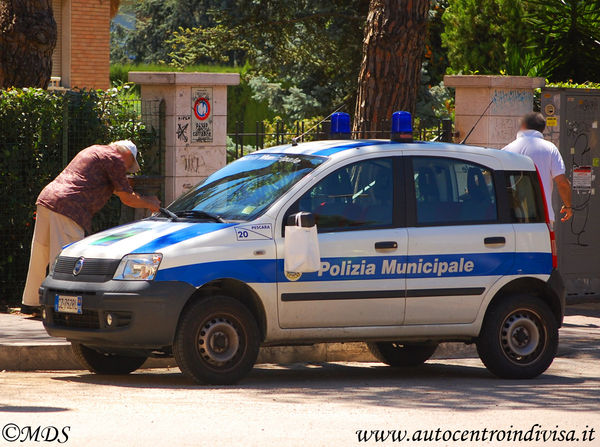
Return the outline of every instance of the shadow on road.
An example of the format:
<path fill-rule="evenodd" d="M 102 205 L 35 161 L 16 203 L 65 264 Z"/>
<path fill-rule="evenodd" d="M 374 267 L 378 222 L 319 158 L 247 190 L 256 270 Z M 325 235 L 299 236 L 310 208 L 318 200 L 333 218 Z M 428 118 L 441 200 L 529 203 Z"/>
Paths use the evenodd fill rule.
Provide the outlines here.
<path fill-rule="evenodd" d="M 121 387 L 195 390 L 199 392 L 222 393 L 228 395 L 242 391 L 246 399 L 249 395 L 258 400 L 273 401 L 276 394 L 277 402 L 308 403 L 343 401 L 358 405 L 388 406 L 395 408 L 451 408 L 463 411 L 476 411 L 500 405 L 505 409 L 534 409 L 551 407 L 555 410 L 584 411 L 597 411 L 600 400 L 600 381 L 598 377 L 585 377 L 577 378 L 556 376 L 551 372 L 533 380 L 522 380 L 512 381 L 497 379 L 482 367 L 434 363 L 411 369 L 397 369 L 373 364 L 355 365 L 324 363 L 326 364 L 259 365 L 239 384 L 232 386 L 206 386 L 196 385 L 176 370 L 165 373 L 141 371 L 129 376 L 103 376 L 86 374 L 54 378 L 58 380 Z"/>
<path fill-rule="evenodd" d="M 20 406 L 6 405 L 0 403 L 0 412 L 13 413 L 46 413 L 59 412 L 72 411 L 68 408 L 57 407 L 41 406 Z"/>

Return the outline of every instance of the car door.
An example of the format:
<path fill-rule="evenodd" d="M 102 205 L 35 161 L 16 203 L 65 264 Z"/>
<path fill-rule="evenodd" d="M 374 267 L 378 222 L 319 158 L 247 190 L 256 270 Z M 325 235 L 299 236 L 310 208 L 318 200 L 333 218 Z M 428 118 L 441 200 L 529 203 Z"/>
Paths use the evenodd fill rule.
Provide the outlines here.
<path fill-rule="evenodd" d="M 450 155 L 440 157 L 412 156 L 407 163 L 407 183 L 409 211 L 407 278 L 407 299 L 405 319 L 405 325 L 468 323 L 474 321 L 487 290 L 503 275 L 508 273 L 514 261 L 515 243 L 514 229 L 511 223 L 502 221 L 498 208 L 497 192 L 501 177 L 492 169 L 481 162 L 495 163 L 491 156 L 467 160 L 455 158 Z"/>
<path fill-rule="evenodd" d="M 401 325 L 404 318 L 406 275 L 394 273 L 382 274 L 384 263 L 395 264 L 407 254 L 407 233 L 400 214 L 401 194 L 401 161 L 392 157 L 379 157 L 349 163 L 342 167 L 331 169 L 305 191 L 286 212 L 284 219 L 293 212 L 304 211 L 314 213 L 317 223 L 321 262 L 321 268 L 318 272 L 298 274 L 283 271 L 284 247 L 284 235 L 277 238 L 278 269 L 278 300 L 279 320 L 281 328 L 307 328 L 385 326 Z"/>

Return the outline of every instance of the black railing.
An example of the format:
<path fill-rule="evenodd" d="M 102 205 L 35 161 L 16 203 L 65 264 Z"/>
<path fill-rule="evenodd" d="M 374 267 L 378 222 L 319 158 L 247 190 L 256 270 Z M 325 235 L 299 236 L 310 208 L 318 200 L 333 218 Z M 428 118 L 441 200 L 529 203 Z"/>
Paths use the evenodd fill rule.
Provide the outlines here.
<path fill-rule="evenodd" d="M 315 125 L 307 121 L 297 121 L 290 126 L 281 121 L 277 121 L 271 125 L 261 121 L 256 121 L 252 127 L 243 121 L 236 121 L 232 132 L 227 135 L 232 141 L 233 145 L 229 144 L 228 153 L 228 159 L 233 160 L 254 151 L 268 147 L 289 143 L 294 139 L 298 142 L 324 140 L 329 138 L 330 121 L 325 121 Z M 450 119 L 440 120 L 436 127 L 428 128 L 416 128 L 413 132 L 415 140 L 424 141 L 433 141 L 452 142 L 453 136 L 453 124 Z M 377 127 L 378 130 L 370 131 L 354 131 L 350 134 L 353 139 L 388 139 L 390 135 L 391 123 L 383 120 Z M 365 128 L 371 128 L 370 123 L 366 122 Z"/>

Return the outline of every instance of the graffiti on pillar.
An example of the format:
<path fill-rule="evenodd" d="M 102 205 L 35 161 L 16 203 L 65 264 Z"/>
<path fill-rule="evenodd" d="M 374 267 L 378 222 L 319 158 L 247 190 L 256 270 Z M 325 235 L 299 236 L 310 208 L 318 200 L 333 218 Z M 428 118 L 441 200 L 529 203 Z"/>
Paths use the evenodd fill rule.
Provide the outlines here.
<path fill-rule="evenodd" d="M 512 118 L 497 118 L 493 120 L 491 130 L 491 141 L 503 145 L 507 144 L 515 138 L 518 130 L 519 124 L 518 118 L 514 117 Z"/>
<path fill-rule="evenodd" d="M 204 88 L 197 87 L 192 88 L 191 103 L 192 110 L 191 119 L 191 143 L 211 143 L 213 140 L 213 120 L 212 113 L 213 89 L 209 87 Z"/>
<path fill-rule="evenodd" d="M 189 139 L 189 132 L 191 117 L 190 115 L 185 115 L 183 116 L 177 116 L 177 123 L 176 136 L 178 141 L 182 143 L 188 143 Z"/>
<path fill-rule="evenodd" d="M 200 171 L 203 166 L 202 160 L 196 155 L 190 154 L 182 156 L 184 166 L 184 170 L 188 173 L 196 173 L 200 172 Z"/>
<path fill-rule="evenodd" d="M 180 150 L 178 156 L 179 159 L 178 164 L 179 169 L 182 169 L 185 173 L 185 175 L 193 175 L 203 171 L 205 164 L 202 153 L 196 148 L 190 146 L 186 146 L 186 147 Z"/>
<path fill-rule="evenodd" d="M 492 114 L 512 115 L 516 109 L 519 115 L 522 108 L 530 108 L 533 103 L 533 92 L 526 90 L 500 89 L 495 89 L 493 93 L 492 102 Z"/>

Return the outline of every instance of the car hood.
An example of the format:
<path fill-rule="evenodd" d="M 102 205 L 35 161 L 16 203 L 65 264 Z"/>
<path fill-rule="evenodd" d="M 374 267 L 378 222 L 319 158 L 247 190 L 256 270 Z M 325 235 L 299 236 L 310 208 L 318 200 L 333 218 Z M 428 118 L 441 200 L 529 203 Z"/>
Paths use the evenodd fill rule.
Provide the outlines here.
<path fill-rule="evenodd" d="M 60 256 L 96 258 L 119 259 L 129 253 L 160 253 L 166 250 L 176 250 L 178 244 L 194 239 L 212 235 L 235 225 L 234 223 L 176 222 L 161 220 L 145 220 L 113 228 L 97 233 L 65 247 Z"/>

